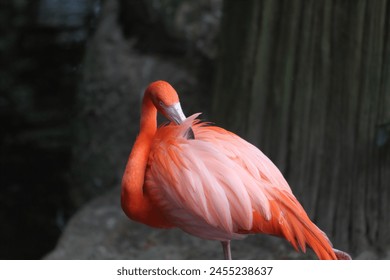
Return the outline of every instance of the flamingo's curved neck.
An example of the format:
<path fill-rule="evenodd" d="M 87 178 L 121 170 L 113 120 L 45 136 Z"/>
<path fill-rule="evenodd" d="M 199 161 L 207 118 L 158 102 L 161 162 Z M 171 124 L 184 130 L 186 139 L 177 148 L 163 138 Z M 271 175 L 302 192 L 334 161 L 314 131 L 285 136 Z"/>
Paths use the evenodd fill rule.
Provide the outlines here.
<path fill-rule="evenodd" d="M 153 203 L 144 188 L 144 180 L 148 162 L 149 155 L 153 139 L 157 129 L 157 110 L 151 101 L 149 93 L 146 92 L 143 99 L 142 108 L 140 133 L 135 142 L 126 167 L 122 182 L 121 199 L 122 208 L 128 217 L 136 221 L 152 226 L 162 228 L 172 227 L 172 224 L 168 221 L 159 207 Z"/>
<path fill-rule="evenodd" d="M 122 192 L 121 196 L 122 208 L 129 217 L 135 220 L 139 220 L 139 215 L 144 211 L 145 201 L 143 190 L 145 172 L 153 138 L 157 128 L 157 111 L 150 98 L 149 94 L 145 93 L 142 104 L 141 113 L 140 132 L 135 142 L 126 167 L 122 182 Z"/>

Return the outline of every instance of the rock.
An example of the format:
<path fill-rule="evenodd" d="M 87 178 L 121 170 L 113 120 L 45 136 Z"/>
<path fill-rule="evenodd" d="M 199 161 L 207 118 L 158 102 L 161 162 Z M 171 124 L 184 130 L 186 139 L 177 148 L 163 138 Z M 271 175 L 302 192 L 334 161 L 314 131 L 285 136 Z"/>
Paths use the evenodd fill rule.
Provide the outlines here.
<path fill-rule="evenodd" d="M 222 11 L 222 0 L 200 0 L 196 1 L 188 0 L 166 0 L 163 5 L 160 0 L 146 0 L 134 1 L 120 0 L 120 15 L 119 19 L 123 28 L 126 37 L 133 38 L 136 42 L 137 48 L 144 51 L 157 53 L 184 53 L 192 57 L 196 53 L 210 59 L 216 58 L 217 39 Z"/>
<path fill-rule="evenodd" d="M 385 254 L 385 258 L 384 259 L 390 260 L 390 250 L 387 250 Z"/>
<path fill-rule="evenodd" d="M 122 211 L 120 207 L 120 188 L 115 188 L 90 202 L 77 213 L 73 217 L 68 224 L 55 249 L 44 258 L 47 259 L 223 259 L 222 249 L 219 242 L 204 240 L 191 236 L 178 229 L 155 229 L 129 220 Z M 313 253 L 304 254 L 295 252 L 292 247 L 283 240 L 274 237 L 261 235 L 253 235 L 245 239 L 232 242 L 232 254 L 234 259 L 313 259 Z"/>
<path fill-rule="evenodd" d="M 367 251 L 360 252 L 355 259 L 358 260 L 375 260 L 379 259 L 379 257 L 378 253 L 370 250 L 365 250 Z"/>

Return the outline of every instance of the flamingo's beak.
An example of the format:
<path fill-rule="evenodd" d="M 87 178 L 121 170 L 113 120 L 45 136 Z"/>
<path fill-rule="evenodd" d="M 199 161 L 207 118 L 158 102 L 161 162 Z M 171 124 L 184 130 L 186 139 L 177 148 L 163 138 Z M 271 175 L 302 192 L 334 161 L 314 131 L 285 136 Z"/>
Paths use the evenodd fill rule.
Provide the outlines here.
<path fill-rule="evenodd" d="M 181 124 L 186 118 L 186 117 L 183 112 L 181 107 L 180 102 L 178 102 L 170 106 L 164 108 L 165 114 L 165 115 L 170 121 L 175 123 L 177 124 Z"/>

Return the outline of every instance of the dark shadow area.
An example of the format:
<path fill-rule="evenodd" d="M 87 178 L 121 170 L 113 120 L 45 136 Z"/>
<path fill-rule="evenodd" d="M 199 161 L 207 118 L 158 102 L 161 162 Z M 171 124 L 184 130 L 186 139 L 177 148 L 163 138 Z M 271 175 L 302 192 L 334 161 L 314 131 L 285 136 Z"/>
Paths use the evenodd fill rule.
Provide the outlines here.
<path fill-rule="evenodd" d="M 64 226 L 72 211 L 69 207 L 66 178 L 70 163 L 71 127 L 74 110 L 74 100 L 78 85 L 85 44 L 88 34 L 92 31 L 100 1 L 45 1 L 3 1 L 0 8 L 0 30 L 1 34 L 0 45 L 1 54 L 0 59 L 0 115 L 2 136 L 0 142 L 1 155 L 0 170 L 1 189 L 0 194 L 0 223 L 2 227 L 0 238 L 2 242 L 0 253 L 0 259 L 38 259 L 53 248 Z"/>

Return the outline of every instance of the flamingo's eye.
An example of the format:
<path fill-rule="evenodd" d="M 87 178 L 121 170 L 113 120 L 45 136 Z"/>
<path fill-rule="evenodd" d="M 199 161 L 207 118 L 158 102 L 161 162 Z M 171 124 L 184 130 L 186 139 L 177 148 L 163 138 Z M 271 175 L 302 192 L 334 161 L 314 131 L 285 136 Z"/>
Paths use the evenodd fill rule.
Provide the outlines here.
<path fill-rule="evenodd" d="M 164 103 L 161 101 L 159 101 L 159 105 L 162 107 L 164 107 Z"/>

